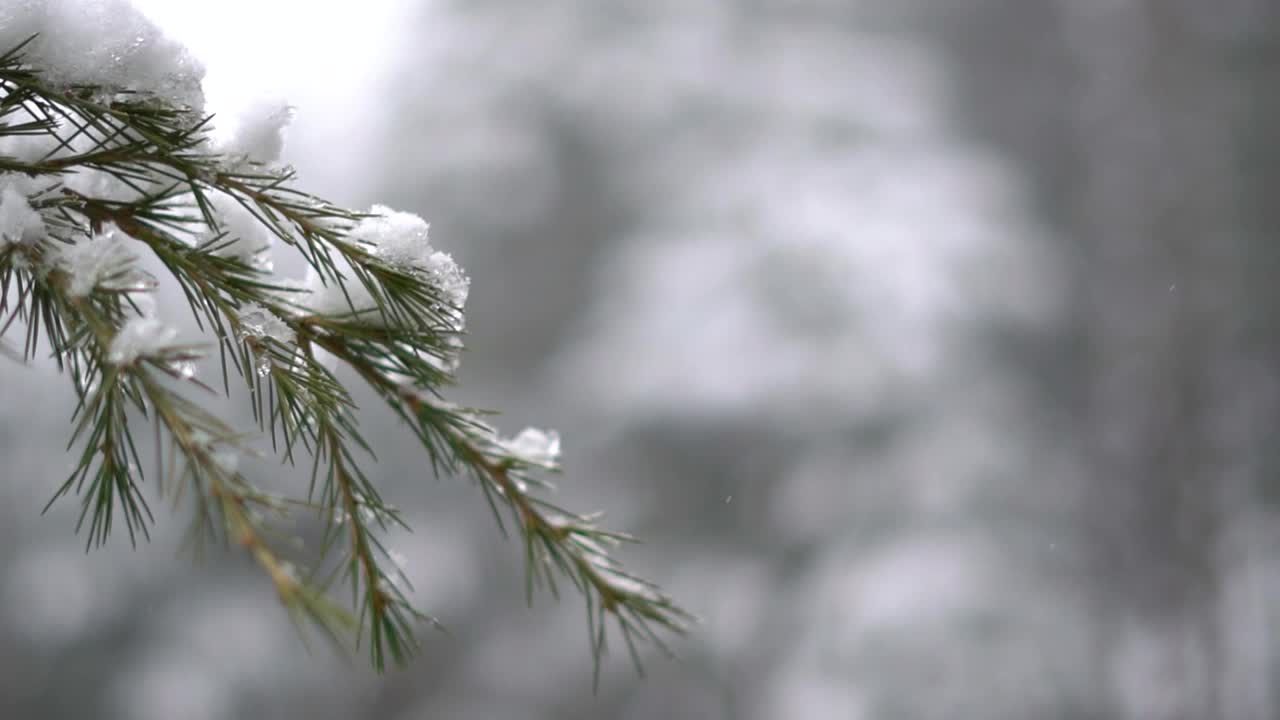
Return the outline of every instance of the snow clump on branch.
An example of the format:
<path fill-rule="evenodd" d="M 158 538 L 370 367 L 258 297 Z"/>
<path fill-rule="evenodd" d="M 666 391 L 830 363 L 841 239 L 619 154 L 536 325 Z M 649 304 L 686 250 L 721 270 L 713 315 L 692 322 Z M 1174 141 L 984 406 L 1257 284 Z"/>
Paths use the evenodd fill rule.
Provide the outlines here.
<path fill-rule="evenodd" d="M 450 306 L 444 311 L 454 319 L 450 331 L 459 332 L 465 327 L 462 311 L 467 299 L 470 281 L 449 254 L 434 249 L 429 242 L 429 225 L 420 217 L 411 213 L 396 211 L 384 205 L 373 205 L 368 216 L 351 228 L 348 239 L 363 246 L 365 250 L 393 267 L 425 278 Z M 363 284 L 348 269 L 343 272 L 344 288 L 333 282 L 325 282 L 313 269 L 308 275 L 306 286 L 312 293 L 309 304 L 316 313 L 331 315 L 353 314 L 366 321 L 376 322 L 376 301 Z"/>
<path fill-rule="evenodd" d="M 117 290 L 133 290 L 142 289 L 151 284 L 151 279 L 136 267 L 137 257 L 128 246 L 129 242 L 123 234 L 115 231 L 114 226 L 109 226 L 102 231 L 89 238 L 79 237 L 74 241 L 62 243 L 56 242 L 50 244 L 54 267 L 67 274 L 67 293 L 74 298 L 85 298 L 97 288 Z"/>
<path fill-rule="evenodd" d="M 235 115 L 229 127 L 215 127 L 213 149 L 218 153 L 226 156 L 233 167 L 248 162 L 270 164 L 279 161 L 285 144 L 284 130 L 294 117 L 294 108 L 283 101 L 258 99 L 243 111 Z"/>
<path fill-rule="evenodd" d="M 108 92 L 146 92 L 197 113 L 203 112 L 204 100 L 202 84 L 205 69 L 184 46 L 168 38 L 127 0 L 20 0 L 0 3 L 0 46 L 7 50 L 35 36 L 24 49 L 25 62 L 40 69 L 44 79 L 52 85 L 72 90 L 79 86 L 97 86 Z"/>
<path fill-rule="evenodd" d="M 425 275 L 453 308 L 461 309 L 465 304 L 469 290 L 469 280 L 448 254 L 434 249 L 429 243 L 429 225 L 420 217 L 412 213 L 398 212 L 386 206 L 374 205 L 370 212 L 371 216 L 363 220 L 351 230 L 350 239 L 373 247 L 377 256 L 398 268 Z"/>
<path fill-rule="evenodd" d="M 16 189 L 12 184 L 7 184 L 0 191 L 0 250 L 12 243 L 29 242 L 44 236 L 45 226 L 42 218 L 38 212 L 32 208 L 27 197 Z"/>
<path fill-rule="evenodd" d="M 559 433 L 553 430 L 545 431 L 528 426 L 512 439 L 498 441 L 502 449 L 514 459 L 529 465 L 552 469 L 558 468 L 561 452 L 561 443 Z"/>
<path fill-rule="evenodd" d="M 196 239 L 197 246 L 209 248 L 214 254 L 239 260 L 249 267 L 269 273 L 273 267 L 271 252 L 273 234 L 266 225 L 237 199 L 226 194 L 213 194 L 210 200 L 217 227 L 211 227 Z"/>
<path fill-rule="evenodd" d="M 177 334 L 176 330 L 163 324 L 160 320 L 149 316 L 135 316 L 126 322 L 114 336 L 108 346 L 107 361 L 118 366 L 129 365 L 141 358 L 153 356 L 171 346 Z"/>

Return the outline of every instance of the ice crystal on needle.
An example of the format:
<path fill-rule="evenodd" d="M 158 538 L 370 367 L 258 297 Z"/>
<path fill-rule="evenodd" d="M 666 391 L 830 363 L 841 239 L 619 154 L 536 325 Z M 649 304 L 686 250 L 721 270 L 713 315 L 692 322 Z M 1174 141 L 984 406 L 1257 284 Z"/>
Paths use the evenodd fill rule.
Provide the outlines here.
<path fill-rule="evenodd" d="M 240 309 L 238 316 L 242 324 L 243 336 L 261 338 L 272 338 L 282 343 L 289 344 L 293 343 L 295 335 L 290 326 L 273 313 L 257 303 L 249 303 Z"/>
<path fill-rule="evenodd" d="M 287 323 L 271 311 L 257 303 L 248 303 L 236 312 L 241 324 L 240 336 L 245 339 L 270 339 L 291 347 L 296 339 L 295 332 Z M 272 354 L 255 344 L 256 363 L 254 368 L 260 377 L 265 377 L 270 371 L 273 365 Z"/>

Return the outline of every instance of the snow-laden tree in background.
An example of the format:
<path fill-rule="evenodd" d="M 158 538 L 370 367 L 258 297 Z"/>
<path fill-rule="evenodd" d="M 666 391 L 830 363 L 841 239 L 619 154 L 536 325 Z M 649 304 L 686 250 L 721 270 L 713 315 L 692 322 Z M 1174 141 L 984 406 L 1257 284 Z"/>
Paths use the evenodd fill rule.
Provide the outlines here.
<path fill-rule="evenodd" d="M 495 0 L 433 5 L 421 27 L 438 35 L 405 70 L 428 87 L 402 127 L 459 140 L 441 155 L 428 143 L 393 151 L 419 174 L 424 197 L 497 234 L 505 229 L 478 201 L 488 195 L 449 184 L 463 167 L 485 189 L 536 188 L 504 207 L 507 228 L 559 222 L 551 236 L 592 250 L 558 353 L 535 370 L 550 378 L 548 396 L 577 394 L 578 434 L 589 428 L 600 466 L 624 468 L 612 490 L 647 532 L 681 538 L 681 551 L 659 561 L 705 623 L 679 677 L 615 693 L 608 714 L 616 717 L 903 718 L 1041 716 L 1083 697 L 1084 624 L 1077 595 L 1059 584 L 1058 569 L 1073 556 L 1053 446 L 1006 350 L 1056 326 L 1062 306 L 1052 241 L 1034 213 L 1020 171 L 958 127 L 948 59 L 925 32 L 924 4 L 820 0 L 765 7 L 758 3 L 652 2 L 625 9 L 576 0 L 528 6 Z M 599 709 L 566 709 L 555 696 L 573 669 L 546 663 L 527 671 L 515 651 L 519 642 L 555 647 L 552 635 L 515 640 L 495 631 L 482 673 L 458 674 L 423 695 L 423 714 L 445 714 L 477 684 L 496 695 L 518 673 L 545 695 L 541 717 L 597 717 Z M 528 245 L 527 230 L 508 231 L 502 262 Z M 577 277 L 560 269 L 545 284 L 559 288 Z M 522 263 L 507 282 L 525 282 L 528 266 Z"/>
<path fill-rule="evenodd" d="M 204 113 L 200 64 L 121 0 L 21 2 L 0 11 L 0 334 L 22 338 L 9 352 L 30 362 L 47 353 L 74 385 L 79 400 L 73 418 L 74 468 L 54 496 L 78 495 L 89 545 L 101 545 L 121 523 L 132 541 L 154 520 L 141 481 L 152 466 L 164 493 L 193 499 L 195 541 L 219 537 L 243 547 L 267 575 L 291 616 L 308 619 L 340 643 L 350 627 L 370 647 L 374 666 L 403 661 L 415 648 L 414 625 L 429 618 L 410 603 L 396 556 L 382 541 L 388 529 L 405 525 L 398 510 L 385 502 L 367 467 L 372 460 L 349 390 L 334 373 L 340 365 L 356 375 L 405 422 L 438 473 L 467 474 L 478 484 L 504 532 L 509 521 L 524 542 L 529 592 L 567 578 L 586 597 L 593 652 L 598 660 L 612 621 L 638 664 L 637 639 L 663 644 L 659 632 L 682 632 L 687 615 L 655 586 L 625 572 L 610 553 L 626 536 L 598 528 L 595 517 L 568 512 L 539 496 L 551 487 L 540 473 L 558 470 L 559 435 L 531 428 L 504 439 L 481 412 L 442 399 L 458 366 L 469 280 L 448 254 L 433 247 L 425 220 L 381 205 L 355 213 L 293 188 L 293 170 L 279 163 L 283 130 L 293 110 L 281 104 L 262 104 L 229 131 L 214 136 Z M 311 486 L 297 497 L 259 490 L 240 461 L 267 452 L 311 468 Z M 275 519 L 291 510 L 314 512 L 325 526 L 320 551 L 307 556 L 281 540 Z M 165 285 L 178 287 L 210 343 L 189 343 L 157 312 L 156 292 Z M 251 404 L 258 432 L 235 427 L 207 407 L 214 386 Z M 296 282 L 273 273 L 275 252 L 296 252 L 308 265 L 307 278 Z M 206 383 L 201 362 L 214 354 L 221 376 Z M 351 603 L 338 603 L 328 593 L 334 583 L 348 586 Z"/>
<path fill-rule="evenodd" d="M 742 124 L 735 133 L 727 121 L 661 137 L 633 183 L 661 199 L 599 265 L 599 298 L 563 355 L 561 389 L 586 385 L 598 426 L 664 438 L 672 424 L 688 434 L 739 438 L 703 443 L 688 454 L 729 478 L 688 493 L 685 502 L 724 523 L 717 536 L 679 555 L 675 581 L 708 619 L 698 656 L 742 717 L 930 717 L 938 713 L 998 719 L 1041 715 L 1078 691 L 1046 681 L 1078 666 L 1081 649 L 1067 630 L 1079 612 L 1013 549 L 1048 547 L 1054 513 L 1029 530 L 984 522 L 990 506 L 1024 501 L 1020 480 L 1046 442 L 1023 420 L 1029 410 L 990 337 L 1027 335 L 1054 321 L 1056 280 L 1043 230 L 1030 219 L 1013 172 L 998 157 L 958 136 L 942 92 L 938 61 L 910 24 L 859 30 L 806 18 L 758 25 L 749 42 L 707 40 L 697 46 L 728 69 L 670 84 L 672 99 L 653 105 L 674 114 L 700 101 Z M 651 524 L 674 535 L 683 531 L 657 505 Z M 1053 657 L 1040 657 L 1032 638 L 1054 637 Z M 635 61 L 619 43 L 610 44 L 617 62 Z M 970 640 L 973 627 L 992 629 L 980 642 Z M 973 664 L 989 670 L 957 680 Z M 850 91 L 828 92 L 834 76 Z"/>

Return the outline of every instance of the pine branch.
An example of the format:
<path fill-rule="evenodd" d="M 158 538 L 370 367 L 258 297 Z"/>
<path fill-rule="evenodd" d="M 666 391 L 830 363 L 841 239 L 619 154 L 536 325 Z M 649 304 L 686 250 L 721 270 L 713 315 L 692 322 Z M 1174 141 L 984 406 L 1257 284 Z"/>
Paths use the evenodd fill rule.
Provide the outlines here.
<path fill-rule="evenodd" d="M 354 629 L 356 645 L 368 644 L 373 665 L 402 664 L 418 649 L 415 626 L 434 619 L 412 606 L 384 533 L 405 524 L 363 469 L 373 454 L 360 432 L 356 404 L 327 361 L 345 364 L 407 423 L 437 473 L 470 476 L 479 486 L 501 530 L 519 532 L 526 560 L 526 600 L 540 589 L 559 596 L 558 579 L 567 578 L 585 598 L 595 675 L 606 649 L 606 623 L 611 617 L 640 671 L 639 640 L 668 651 L 662 634 L 682 634 L 692 618 L 656 586 L 625 572 L 611 553 L 631 537 L 597 527 L 598 516 L 574 514 L 541 497 L 553 488 L 541 474 L 558 471 L 558 436 L 529 430 L 512 440 L 501 439 L 479 411 L 445 402 L 440 392 L 451 385 L 463 334 L 466 281 L 447 256 L 430 251 L 421 219 L 376 207 L 368 214 L 342 209 L 293 187 L 293 170 L 214 149 L 207 137 L 209 119 L 141 92 L 100 86 L 53 87 L 22 60 L 22 45 L 0 56 L 0 336 L 22 327 L 21 359 L 28 361 L 44 346 L 78 393 L 69 447 L 79 448 L 75 468 L 50 500 L 78 494 L 89 546 L 105 543 L 118 518 L 134 543 L 155 522 L 143 492 L 144 467 L 130 422 L 149 422 L 156 431 L 156 469 L 162 493 L 193 497 L 195 543 L 220 539 L 242 547 L 271 582 L 288 612 L 341 645 Z M 237 458 L 264 435 L 283 462 L 311 462 L 311 482 L 305 498 L 281 498 L 257 490 L 238 469 Z M 196 362 L 216 349 L 224 394 L 243 384 L 259 432 L 239 433 L 192 398 L 216 393 L 196 375 Z M 271 518 L 293 509 L 316 512 L 325 526 L 314 569 L 299 573 L 283 556 Z M 162 281 L 180 288 L 201 331 L 213 336 L 213 345 L 183 345 L 149 312 L 150 295 Z M 297 249 L 315 275 L 309 288 L 296 287 L 270 274 L 270 241 Z M 157 280 L 138 270 L 132 247 L 149 248 L 168 276 Z M 351 591 L 348 607 L 333 601 L 326 589 L 336 581 Z M 13 158 L 2 149 L 19 140 L 39 149 Z"/>

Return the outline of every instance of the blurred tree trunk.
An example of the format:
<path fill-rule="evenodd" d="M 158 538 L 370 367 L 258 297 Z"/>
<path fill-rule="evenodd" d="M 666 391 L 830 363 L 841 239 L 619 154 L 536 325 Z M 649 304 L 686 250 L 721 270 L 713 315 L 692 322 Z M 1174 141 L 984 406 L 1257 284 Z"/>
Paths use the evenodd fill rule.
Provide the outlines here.
<path fill-rule="evenodd" d="M 1275 511 L 1280 491 L 1280 446 L 1272 439 L 1280 425 L 1280 215 L 1274 196 L 1280 181 L 1280 4 L 1263 0 L 1040 0 L 971 0 L 944 13 L 943 32 L 959 60 L 956 66 L 973 129 L 1010 152 L 1036 177 L 1043 212 L 1064 236 L 1075 293 L 1074 315 L 1060 345 L 1031 360 L 1029 371 L 1046 386 L 1044 401 L 1069 418 L 1080 463 L 1079 549 L 1089 569 L 1080 594 L 1096 617 L 1095 715 L 1108 718 L 1253 720 L 1280 716 L 1274 680 L 1280 673 L 1280 616 L 1274 599 L 1280 588 L 1280 536 Z"/>
<path fill-rule="evenodd" d="M 1270 367 L 1252 364 L 1261 343 L 1275 340 L 1248 332 L 1251 318 L 1275 317 L 1276 297 L 1250 297 L 1248 275 L 1252 259 L 1242 199 L 1249 181 L 1235 138 L 1260 118 L 1248 113 L 1247 77 L 1261 68 L 1240 65 L 1236 32 L 1219 18 L 1228 6 L 1149 0 L 1107 3 L 1059 1 L 1077 82 L 1072 104 L 1075 157 L 1070 233 L 1081 241 L 1080 316 L 1083 339 L 1085 474 L 1089 479 L 1083 511 L 1091 541 L 1104 653 L 1102 668 L 1114 716 L 1147 720 L 1189 720 L 1212 717 L 1273 718 L 1275 709 L 1266 691 L 1271 659 L 1239 664 L 1230 625 L 1249 620 L 1220 613 L 1240 548 L 1231 541 L 1234 522 L 1244 522 L 1265 449 L 1252 429 L 1260 411 L 1274 419 L 1275 411 L 1243 400 L 1274 382 Z M 1256 675 L 1262 682 L 1243 682 L 1240 673 Z"/>

